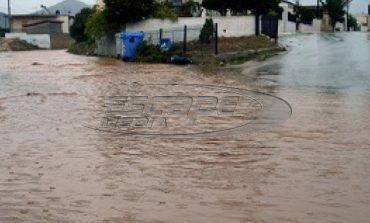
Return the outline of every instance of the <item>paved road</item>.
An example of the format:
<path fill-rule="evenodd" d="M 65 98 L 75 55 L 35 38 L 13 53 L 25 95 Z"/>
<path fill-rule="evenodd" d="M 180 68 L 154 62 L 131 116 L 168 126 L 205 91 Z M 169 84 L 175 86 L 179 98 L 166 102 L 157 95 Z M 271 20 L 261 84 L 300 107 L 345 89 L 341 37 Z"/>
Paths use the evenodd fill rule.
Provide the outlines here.
<path fill-rule="evenodd" d="M 344 222 L 368 222 L 370 203 L 370 125 L 369 34 L 328 34 L 287 37 L 280 41 L 289 46 L 289 51 L 266 62 L 241 66 L 241 74 L 230 74 L 222 71 L 216 76 L 203 76 L 196 68 L 161 65 L 139 65 L 123 63 L 114 59 L 90 58 L 70 55 L 62 51 L 40 51 L 0 54 L 0 222 L 203 222 Z M 158 125 L 152 132 L 183 131 L 177 125 L 186 123 L 186 133 L 213 129 L 226 129 L 246 120 L 259 121 L 268 128 L 243 128 L 231 133 L 221 131 L 218 135 L 173 138 L 140 136 L 126 133 L 145 132 L 144 128 Z M 143 123 L 137 111 L 145 113 L 144 117 L 162 119 L 165 112 L 167 122 L 162 126 L 155 121 Z M 101 124 L 111 124 L 111 113 L 120 119 L 119 131 L 100 131 L 118 126 Z M 131 104 L 130 110 L 119 110 L 122 102 Z M 233 89 L 208 87 L 211 85 L 233 86 Z M 164 88 L 152 85 L 157 83 L 166 84 Z M 181 112 L 188 106 L 187 117 Z M 194 121 L 194 113 L 201 117 Z M 42 65 L 32 65 L 35 61 Z"/>

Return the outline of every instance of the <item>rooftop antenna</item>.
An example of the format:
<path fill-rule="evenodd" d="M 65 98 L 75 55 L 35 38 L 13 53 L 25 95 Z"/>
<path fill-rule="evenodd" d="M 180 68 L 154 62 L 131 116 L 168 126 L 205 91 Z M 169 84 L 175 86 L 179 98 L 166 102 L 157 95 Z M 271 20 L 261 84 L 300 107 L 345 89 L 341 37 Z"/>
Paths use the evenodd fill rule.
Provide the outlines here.
<path fill-rule="evenodd" d="M 53 14 L 45 5 L 41 4 L 40 7 L 46 11 L 47 13 L 51 15 L 52 14 Z"/>

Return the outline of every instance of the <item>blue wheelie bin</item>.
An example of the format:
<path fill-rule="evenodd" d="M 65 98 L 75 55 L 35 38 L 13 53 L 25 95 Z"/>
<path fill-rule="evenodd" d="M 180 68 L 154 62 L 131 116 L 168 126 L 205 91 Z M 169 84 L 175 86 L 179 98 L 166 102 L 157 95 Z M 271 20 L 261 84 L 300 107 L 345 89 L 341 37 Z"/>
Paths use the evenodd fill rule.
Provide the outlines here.
<path fill-rule="evenodd" d="M 172 46 L 172 42 L 170 38 L 162 38 L 160 41 L 160 45 L 162 50 L 166 50 L 166 51 L 170 49 Z"/>
<path fill-rule="evenodd" d="M 136 56 L 136 52 L 137 48 L 143 40 L 145 35 L 144 32 L 122 32 L 121 34 L 120 32 L 120 37 L 123 43 L 123 47 L 121 55 L 122 59 L 126 60 L 134 58 Z"/>

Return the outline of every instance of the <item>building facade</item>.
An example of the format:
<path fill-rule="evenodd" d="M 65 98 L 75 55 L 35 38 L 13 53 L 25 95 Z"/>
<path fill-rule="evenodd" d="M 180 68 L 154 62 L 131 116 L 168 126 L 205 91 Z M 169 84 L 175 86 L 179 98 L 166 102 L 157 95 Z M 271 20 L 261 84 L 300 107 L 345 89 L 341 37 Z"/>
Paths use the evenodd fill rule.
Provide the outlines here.
<path fill-rule="evenodd" d="M 28 29 L 29 31 L 32 26 L 32 25 L 39 26 L 45 26 L 46 23 L 50 27 L 61 26 L 61 32 L 64 33 L 68 34 L 69 32 L 69 16 L 65 15 L 49 15 L 31 14 L 27 14 L 25 15 L 13 15 L 12 18 L 11 22 L 12 26 L 12 32 L 17 33 L 27 32 Z M 51 28 L 52 31 L 55 28 Z M 46 33 L 44 34 L 48 34 L 50 33 Z"/>

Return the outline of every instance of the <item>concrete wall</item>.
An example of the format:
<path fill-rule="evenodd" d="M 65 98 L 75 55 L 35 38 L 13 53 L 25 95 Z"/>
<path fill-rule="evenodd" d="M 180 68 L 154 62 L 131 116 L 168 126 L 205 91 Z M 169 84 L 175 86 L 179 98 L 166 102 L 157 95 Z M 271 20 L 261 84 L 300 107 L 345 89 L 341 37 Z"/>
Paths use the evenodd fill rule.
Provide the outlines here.
<path fill-rule="evenodd" d="M 96 41 L 96 46 L 97 48 L 95 53 L 98 55 L 105 56 L 117 56 L 117 49 L 116 42 L 116 38 L 113 34 L 113 36 L 107 36 L 103 37 Z"/>
<path fill-rule="evenodd" d="M 338 29 L 340 31 L 346 31 L 346 28 L 344 27 L 346 27 L 344 23 L 336 23 L 336 29 Z"/>
<path fill-rule="evenodd" d="M 279 35 L 294 34 L 298 32 L 301 33 L 314 33 L 321 32 L 321 20 L 314 19 L 312 25 L 300 24 L 299 26 L 299 30 L 296 30 L 296 23 L 288 20 L 288 12 L 292 13 L 291 8 L 292 5 L 284 2 L 279 5 L 283 10 L 282 15 L 282 20 L 279 21 Z"/>
<path fill-rule="evenodd" d="M 182 30 L 186 24 L 189 28 L 197 28 L 201 29 L 205 22 L 206 18 L 198 17 L 192 17 L 188 18 L 180 18 L 175 22 L 167 19 L 163 20 L 159 19 L 150 19 L 136 23 L 132 24 L 126 24 L 126 32 L 135 31 L 154 32 L 159 30 L 161 28 L 165 30 Z M 212 18 L 215 23 L 218 23 L 220 36 L 229 37 L 235 37 L 242 36 L 253 35 L 255 31 L 255 20 L 254 16 L 230 16 L 228 17 L 214 17 Z"/>
<path fill-rule="evenodd" d="M 186 17 L 180 18 L 175 22 L 167 19 L 163 20 L 159 19 L 149 19 L 135 23 L 127 24 L 125 28 L 125 32 L 138 32 L 142 31 L 145 32 L 145 40 L 153 44 L 159 44 L 159 31 L 161 27 L 163 30 L 163 38 L 169 38 L 175 42 L 179 42 L 183 41 L 184 32 L 183 32 L 185 24 L 188 28 L 187 33 L 187 41 L 198 40 L 201 28 L 202 28 L 205 22 L 206 18 L 202 17 Z M 219 29 L 219 37 L 234 37 L 254 35 L 255 29 L 255 16 L 232 16 L 225 17 L 217 16 L 212 18 L 215 23 L 218 23 Z M 121 46 L 118 44 L 122 41 L 117 37 L 112 36 L 110 37 L 105 37 L 97 41 L 97 54 L 107 56 L 118 56 Z"/>
<path fill-rule="evenodd" d="M 24 27 L 23 29 L 26 33 L 31 34 L 62 34 L 62 24 L 60 23 L 41 23 L 43 24 L 32 25 L 34 26 Z"/>
<path fill-rule="evenodd" d="M 280 20 L 279 21 L 279 34 L 280 36 L 285 35 L 300 33 L 320 33 L 321 31 L 321 20 L 318 20 L 314 19 L 312 25 L 301 24 L 299 26 L 299 30 L 296 30 L 296 23 L 288 21 L 286 23 L 284 27 L 284 21 Z M 284 29 L 285 26 L 285 31 Z"/>
<path fill-rule="evenodd" d="M 295 34 L 296 32 L 296 23 L 291 22 L 286 20 L 287 21 L 281 20 L 279 20 L 279 36 L 284 35 Z"/>
<path fill-rule="evenodd" d="M 66 49 L 70 47 L 75 41 L 73 38 L 71 38 L 69 34 L 50 34 L 51 49 Z"/>
<path fill-rule="evenodd" d="M 253 16 L 232 16 L 228 17 L 217 17 L 213 18 L 215 23 L 219 23 L 219 32 L 220 36 L 227 37 L 234 37 L 245 36 L 254 35 L 255 33 L 255 17 Z"/>
<path fill-rule="evenodd" d="M 317 33 L 321 32 L 321 20 L 314 19 L 312 25 L 300 24 L 299 28 L 299 32 L 304 33 Z"/>
<path fill-rule="evenodd" d="M 64 15 L 61 15 L 57 17 L 57 21 L 61 21 L 63 22 L 62 25 L 62 32 L 65 33 L 69 33 L 69 17 Z"/>
<path fill-rule="evenodd" d="M 6 38 L 10 39 L 13 38 L 18 38 L 21 40 L 23 40 L 29 43 L 45 49 L 50 49 L 51 47 L 50 35 L 46 34 L 35 34 L 17 33 L 6 33 L 5 39 Z"/>
<path fill-rule="evenodd" d="M 48 16 L 48 15 L 39 16 L 37 15 L 29 15 L 31 16 L 14 17 L 12 20 L 12 26 L 13 32 L 17 33 L 21 32 L 25 32 L 23 29 L 23 25 L 26 24 L 35 23 L 47 20 L 54 20 L 63 22 L 62 25 L 62 32 L 65 33 L 69 33 L 69 17 L 64 15 L 57 16 L 53 15 Z"/>

